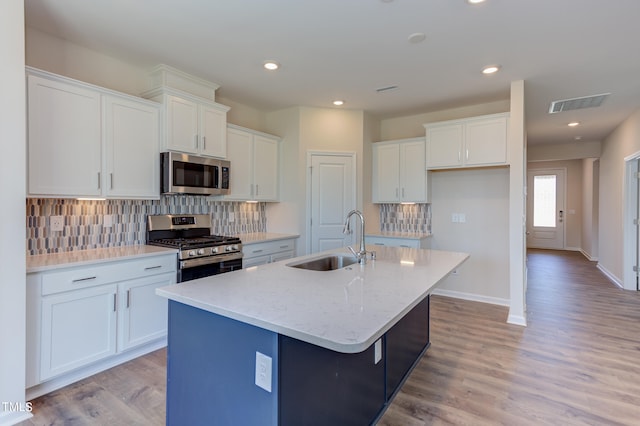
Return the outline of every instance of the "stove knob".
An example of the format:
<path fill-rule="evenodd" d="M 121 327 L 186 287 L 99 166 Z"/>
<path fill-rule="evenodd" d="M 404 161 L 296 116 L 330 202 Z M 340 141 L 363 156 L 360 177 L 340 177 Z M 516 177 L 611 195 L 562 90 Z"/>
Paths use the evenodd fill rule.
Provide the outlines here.
<path fill-rule="evenodd" d="M 204 249 L 199 249 L 197 252 L 198 255 L 204 255 L 205 252 Z"/>
<path fill-rule="evenodd" d="M 233 244 L 235 245 L 232 246 L 234 251 L 238 251 L 238 245 Z"/>
<path fill-rule="evenodd" d="M 188 252 L 188 256 L 191 257 L 196 255 L 196 252 L 193 250 L 192 250 Z"/>
<path fill-rule="evenodd" d="M 230 246 L 226 246 L 225 249 L 228 253 L 229 252 L 233 250 L 233 246 L 229 245 Z"/>
<path fill-rule="evenodd" d="M 212 247 L 211 249 L 211 253 L 214 254 L 218 253 L 219 251 L 218 247 Z"/>

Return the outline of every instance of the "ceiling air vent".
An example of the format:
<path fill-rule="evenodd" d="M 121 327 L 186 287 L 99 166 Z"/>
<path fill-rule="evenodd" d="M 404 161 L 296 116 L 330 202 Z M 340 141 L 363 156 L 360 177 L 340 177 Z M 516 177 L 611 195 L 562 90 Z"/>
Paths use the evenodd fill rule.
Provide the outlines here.
<path fill-rule="evenodd" d="M 550 104 L 549 113 L 551 114 L 566 111 L 595 107 L 599 107 L 610 94 L 610 93 L 589 96 L 569 99 L 554 101 Z"/>

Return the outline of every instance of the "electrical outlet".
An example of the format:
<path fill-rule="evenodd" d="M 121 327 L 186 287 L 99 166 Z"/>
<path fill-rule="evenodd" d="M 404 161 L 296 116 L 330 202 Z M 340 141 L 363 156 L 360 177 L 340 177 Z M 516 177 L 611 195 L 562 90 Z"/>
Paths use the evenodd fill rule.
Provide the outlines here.
<path fill-rule="evenodd" d="M 230 212 L 228 217 L 228 221 L 231 222 L 235 222 L 235 214 L 232 212 Z"/>
<path fill-rule="evenodd" d="M 382 358 L 382 344 L 381 339 L 379 339 L 375 342 L 374 347 L 374 364 L 378 364 Z"/>
<path fill-rule="evenodd" d="M 267 392 L 271 392 L 272 372 L 272 358 L 257 351 L 256 352 L 255 382 L 255 384 L 259 387 L 267 391 Z"/>
<path fill-rule="evenodd" d="M 458 222 L 461 223 L 466 223 L 466 214 L 464 213 L 459 213 L 458 216 Z"/>
<path fill-rule="evenodd" d="M 105 215 L 103 218 L 103 227 L 108 228 L 112 227 L 113 225 L 113 219 L 112 215 Z"/>
<path fill-rule="evenodd" d="M 50 216 L 50 230 L 53 231 L 57 232 L 59 231 L 63 231 L 64 225 L 64 217 L 62 216 Z"/>

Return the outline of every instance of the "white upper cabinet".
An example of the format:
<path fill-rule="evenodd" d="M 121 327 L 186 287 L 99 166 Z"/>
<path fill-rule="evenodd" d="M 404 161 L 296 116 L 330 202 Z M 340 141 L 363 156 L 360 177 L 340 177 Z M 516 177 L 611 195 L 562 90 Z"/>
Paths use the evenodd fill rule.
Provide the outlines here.
<path fill-rule="evenodd" d="M 29 74 L 28 79 L 28 191 L 30 195 L 47 196 L 91 196 L 96 197 L 101 195 L 101 95 L 97 91 L 63 81 Z"/>
<path fill-rule="evenodd" d="M 148 198 L 157 198 L 159 193 L 159 112 L 157 106 L 113 96 L 105 96 L 104 100 L 105 124 L 104 123 L 106 162 L 105 177 L 107 181 L 105 185 L 106 195 L 110 197 L 133 198 L 143 197 Z"/>
<path fill-rule="evenodd" d="M 163 87 L 142 94 L 146 97 L 163 104 L 165 108 L 165 123 L 166 129 L 163 150 L 167 150 L 212 157 L 227 158 L 226 121 L 229 107 L 190 94 L 173 88 Z"/>
<path fill-rule="evenodd" d="M 158 105 L 149 101 L 34 69 L 28 68 L 28 195 L 34 197 L 100 197 L 123 198 L 159 198 L 159 154 L 160 110 Z"/>
<path fill-rule="evenodd" d="M 237 126 L 229 125 L 227 131 L 227 139 L 228 159 L 231 163 L 230 182 L 230 194 L 224 198 L 233 200 L 278 201 L 279 191 L 279 177 L 278 173 L 279 153 L 279 145 L 280 139 L 277 137 Z"/>
<path fill-rule="evenodd" d="M 425 124 L 427 146 L 426 159 L 427 169 L 433 169 L 458 168 L 503 165 L 509 164 L 507 154 L 508 113 L 502 113 L 465 119 Z"/>
<path fill-rule="evenodd" d="M 424 138 L 414 138 L 401 140 L 373 143 L 373 194 L 372 198 L 374 203 L 391 203 L 410 202 L 423 203 L 428 202 L 427 172 L 425 166 L 425 143 Z"/>

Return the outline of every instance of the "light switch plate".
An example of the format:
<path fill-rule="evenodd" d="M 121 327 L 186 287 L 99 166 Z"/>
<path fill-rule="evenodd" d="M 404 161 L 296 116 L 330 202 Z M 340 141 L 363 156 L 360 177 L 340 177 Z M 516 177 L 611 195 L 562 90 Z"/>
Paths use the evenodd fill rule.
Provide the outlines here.
<path fill-rule="evenodd" d="M 272 372 L 272 358 L 257 351 L 256 352 L 255 382 L 255 384 L 259 387 L 267 391 L 267 392 L 271 392 Z"/>

